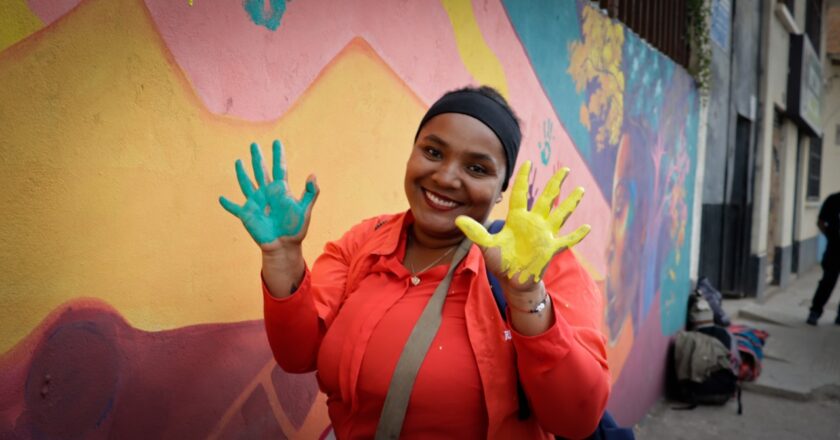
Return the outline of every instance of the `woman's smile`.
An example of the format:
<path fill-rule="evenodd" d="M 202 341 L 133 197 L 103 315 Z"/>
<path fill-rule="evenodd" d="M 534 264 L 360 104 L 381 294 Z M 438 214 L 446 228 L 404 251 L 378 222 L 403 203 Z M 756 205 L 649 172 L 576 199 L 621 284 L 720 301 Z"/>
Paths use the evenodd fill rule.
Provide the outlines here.
<path fill-rule="evenodd" d="M 431 191 L 427 189 L 423 188 L 423 192 L 426 201 L 428 205 L 434 209 L 442 211 L 448 211 L 452 210 L 463 204 L 458 202 Z"/>

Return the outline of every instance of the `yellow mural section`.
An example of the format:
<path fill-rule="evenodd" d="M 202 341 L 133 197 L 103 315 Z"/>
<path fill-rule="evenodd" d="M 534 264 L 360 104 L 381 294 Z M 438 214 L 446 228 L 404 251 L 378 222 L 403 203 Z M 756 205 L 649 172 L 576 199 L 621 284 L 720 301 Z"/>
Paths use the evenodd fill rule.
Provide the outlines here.
<path fill-rule="evenodd" d="M 32 13 L 26 4 L 25 0 L 0 0 L 0 51 L 4 50 L 10 46 L 28 36 L 41 28 L 43 24 L 39 18 Z"/>
<path fill-rule="evenodd" d="M 504 71 L 501 63 L 485 41 L 482 35 L 469 0 L 441 0 L 442 5 L 446 11 L 453 28 L 455 39 L 460 56 L 467 70 L 471 73 L 477 84 L 489 85 L 497 89 L 503 96 L 508 97 L 508 88 Z"/>
<path fill-rule="evenodd" d="M 588 130 L 593 130 L 593 118 L 597 118 L 598 123 L 595 138 L 596 149 L 600 151 L 609 146 L 618 146 L 623 120 L 623 100 L 625 84 L 624 74 L 621 68 L 622 50 L 624 39 L 624 31 L 622 25 L 592 7 L 587 6 L 582 9 L 581 29 L 582 41 L 570 43 L 570 63 L 569 72 L 574 80 L 578 93 L 584 91 L 590 83 L 598 85 L 589 95 L 588 102 L 581 106 L 579 113 L 581 122 Z"/>
<path fill-rule="evenodd" d="M 333 239 L 362 218 L 405 208 L 401 166 L 381 167 L 406 161 L 416 126 L 424 110 L 422 103 L 361 39 L 352 41 L 281 120 L 270 123 L 253 123 L 215 116 L 203 109 L 188 82 L 168 57 L 141 0 L 89 0 L 45 31 L 41 38 L 22 41 L 16 50 L 0 53 L 0 152 L 0 183 L 4 220 L 0 228 L 0 279 L 5 280 L 0 305 L 5 314 L 0 324 L 0 352 L 6 352 L 58 305 L 76 297 L 96 297 L 111 303 L 132 325 L 149 331 L 210 322 L 232 322 L 262 317 L 259 283 L 259 252 L 240 223 L 217 204 L 219 194 L 241 202 L 233 165 L 236 158 L 248 159 L 248 144 L 255 140 L 266 148 L 275 137 L 284 141 L 292 191 L 301 192 L 306 174 L 317 173 L 321 191 L 304 251 L 310 262 L 327 239 Z M 101 17 L 122 17 L 118 22 Z"/>

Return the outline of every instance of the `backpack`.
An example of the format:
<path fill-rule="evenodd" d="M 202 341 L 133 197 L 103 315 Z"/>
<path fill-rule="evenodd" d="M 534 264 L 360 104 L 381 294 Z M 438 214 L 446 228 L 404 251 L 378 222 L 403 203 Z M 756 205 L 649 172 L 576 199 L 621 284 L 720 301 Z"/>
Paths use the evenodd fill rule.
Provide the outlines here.
<path fill-rule="evenodd" d="M 634 433 L 632 429 L 620 427 L 608 411 L 605 410 L 595 431 L 586 440 L 635 440 Z M 486 271 L 488 280 L 497 306 L 503 320 L 506 320 L 506 300 L 500 284 L 494 275 Z M 520 420 L 527 419 L 531 413 L 525 393 L 520 381 L 517 379 L 517 390 L 519 406 L 519 412 L 518 416 Z M 487 229 L 489 233 L 494 234 L 500 231 L 504 225 L 504 220 L 496 220 L 491 223 Z"/>
<path fill-rule="evenodd" d="M 738 404 L 738 415 L 742 414 L 741 391 L 737 370 L 738 360 L 732 356 L 730 348 L 732 337 L 726 329 L 718 326 L 708 326 L 697 331 L 680 331 L 674 339 L 672 365 L 676 388 L 672 393 L 672 397 L 690 404 L 685 407 L 679 407 L 674 409 L 693 409 L 700 404 L 713 405 L 723 405 L 735 396 Z"/>
<path fill-rule="evenodd" d="M 734 336 L 741 360 L 740 367 L 738 370 L 738 377 L 740 381 L 754 381 L 761 374 L 763 355 L 763 347 L 767 338 L 770 335 L 766 331 L 742 325 L 730 325 L 729 330 Z"/>

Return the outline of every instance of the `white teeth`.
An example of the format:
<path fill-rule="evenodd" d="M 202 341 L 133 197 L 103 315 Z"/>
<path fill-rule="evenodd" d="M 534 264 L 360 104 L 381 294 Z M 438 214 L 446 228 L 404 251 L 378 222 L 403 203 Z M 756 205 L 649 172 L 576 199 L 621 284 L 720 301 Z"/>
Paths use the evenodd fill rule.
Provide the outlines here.
<path fill-rule="evenodd" d="M 439 197 L 428 191 L 425 191 L 425 194 L 434 202 L 440 205 L 448 207 L 453 207 L 457 206 L 457 203 L 450 201 L 442 199 Z"/>

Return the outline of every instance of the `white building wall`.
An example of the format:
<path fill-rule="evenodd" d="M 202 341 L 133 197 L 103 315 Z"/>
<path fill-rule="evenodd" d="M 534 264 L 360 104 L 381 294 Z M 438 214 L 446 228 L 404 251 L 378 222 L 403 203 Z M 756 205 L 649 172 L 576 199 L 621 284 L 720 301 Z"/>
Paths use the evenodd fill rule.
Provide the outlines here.
<path fill-rule="evenodd" d="M 824 72 L 824 99 L 822 109 L 823 130 L 824 134 L 822 154 L 821 170 L 820 203 L 830 194 L 840 191 L 840 139 L 838 139 L 838 130 L 840 130 L 840 65 L 832 65 L 826 61 Z M 816 222 L 816 213 L 814 219 Z"/>
<path fill-rule="evenodd" d="M 793 239 L 792 235 L 795 209 L 796 175 L 798 132 L 798 126 L 786 119 L 783 126 L 785 134 L 784 148 L 779 152 L 780 168 L 780 184 L 781 188 L 779 208 L 779 226 L 776 230 L 775 246 L 784 248 L 792 245 Z"/>
<path fill-rule="evenodd" d="M 767 36 L 767 48 L 763 65 L 765 70 L 760 100 L 761 104 L 761 124 L 757 147 L 753 220 L 751 239 L 751 254 L 762 257 L 767 255 L 767 241 L 771 162 L 773 159 L 772 152 L 774 112 L 776 108 L 785 109 L 787 97 L 786 92 L 788 67 L 789 35 L 784 23 L 775 9 L 770 7 L 764 11 Z"/>

